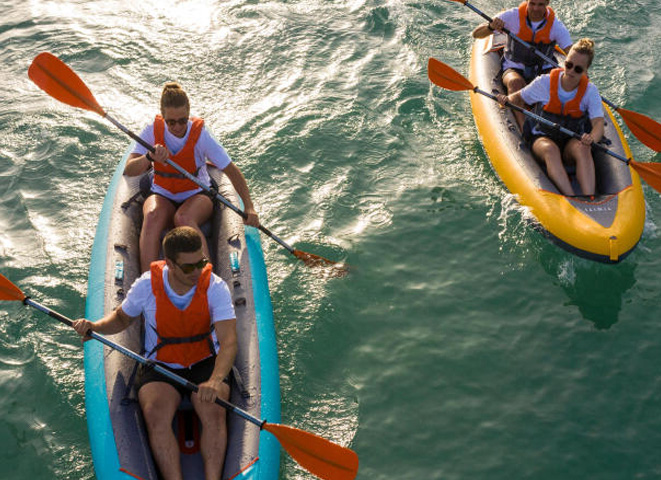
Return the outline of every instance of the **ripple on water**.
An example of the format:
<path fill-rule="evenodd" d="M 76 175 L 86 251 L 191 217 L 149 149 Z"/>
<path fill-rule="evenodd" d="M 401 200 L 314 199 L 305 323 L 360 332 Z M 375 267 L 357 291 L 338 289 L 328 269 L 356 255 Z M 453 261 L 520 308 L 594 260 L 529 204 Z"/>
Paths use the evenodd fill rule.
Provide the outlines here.
<path fill-rule="evenodd" d="M 21 377 L 18 368 L 26 365 L 32 362 L 35 356 L 34 346 L 28 341 L 23 341 L 15 343 L 8 343 L 5 339 L 6 333 L 0 330 L 0 364 L 2 367 L 0 370 L 5 370 L 4 375 L 8 374 L 15 378 Z"/>

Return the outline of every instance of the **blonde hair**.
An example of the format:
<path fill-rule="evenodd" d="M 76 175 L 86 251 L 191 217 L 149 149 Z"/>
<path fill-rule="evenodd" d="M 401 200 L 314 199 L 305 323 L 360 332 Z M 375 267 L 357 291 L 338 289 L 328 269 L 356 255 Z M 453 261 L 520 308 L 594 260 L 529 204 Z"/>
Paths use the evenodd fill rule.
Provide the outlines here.
<path fill-rule="evenodd" d="M 577 53 L 583 54 L 588 56 L 588 67 L 590 66 L 593 60 L 594 56 L 594 48 L 595 44 L 594 41 L 588 38 L 580 38 L 576 43 L 572 45 L 570 51 L 574 51 Z"/>
<path fill-rule="evenodd" d="M 164 86 L 161 96 L 160 106 L 161 108 L 161 114 L 164 115 L 165 108 L 174 108 L 185 107 L 190 111 L 190 103 L 187 95 L 179 83 L 175 82 L 167 82 Z"/>

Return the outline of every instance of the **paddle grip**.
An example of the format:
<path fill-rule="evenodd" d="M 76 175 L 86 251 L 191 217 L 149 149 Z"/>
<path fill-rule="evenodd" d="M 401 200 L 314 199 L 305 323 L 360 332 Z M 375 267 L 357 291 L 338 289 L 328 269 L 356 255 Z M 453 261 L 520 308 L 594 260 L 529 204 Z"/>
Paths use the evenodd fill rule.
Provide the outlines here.
<path fill-rule="evenodd" d="M 93 338 L 112 348 L 116 349 L 122 353 L 142 364 L 154 369 L 157 372 L 181 385 L 196 394 L 199 390 L 199 386 L 170 371 L 154 362 L 149 360 L 126 348 L 111 341 L 104 337 L 93 332 Z M 256 425 L 261 426 L 263 422 L 254 417 L 247 412 L 232 404 L 216 396 L 215 403 L 226 409 L 238 415 Z"/>
<path fill-rule="evenodd" d="M 223 204 L 245 219 L 248 217 L 247 213 L 237 207 L 230 202 L 218 192 L 206 186 L 182 167 L 168 159 L 167 158 L 166 162 L 190 180 L 199 185 L 205 191 L 214 195 Z M 260 224 L 258 227 L 261 231 L 285 248 L 291 253 L 293 253 L 294 249 L 281 239 L 265 227 Z M 142 139 L 140 139 L 143 143 Z"/>
<path fill-rule="evenodd" d="M 485 19 L 489 23 L 493 22 L 493 18 L 489 16 L 475 7 L 467 1 L 463 4 Z M 526 46 L 530 47 L 530 45 L 524 41 L 519 39 L 514 35 L 506 28 L 501 29 L 505 34 L 509 35 L 523 43 Z"/>

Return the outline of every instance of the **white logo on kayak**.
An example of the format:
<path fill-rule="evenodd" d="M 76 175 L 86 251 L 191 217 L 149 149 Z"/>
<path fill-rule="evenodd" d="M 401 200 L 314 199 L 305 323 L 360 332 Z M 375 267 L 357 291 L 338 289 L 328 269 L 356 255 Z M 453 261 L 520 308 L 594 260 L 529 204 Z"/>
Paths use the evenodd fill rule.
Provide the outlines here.
<path fill-rule="evenodd" d="M 614 210 L 610 207 L 604 207 L 596 206 L 594 207 L 586 207 L 585 206 L 584 211 L 589 212 L 606 212 Z"/>

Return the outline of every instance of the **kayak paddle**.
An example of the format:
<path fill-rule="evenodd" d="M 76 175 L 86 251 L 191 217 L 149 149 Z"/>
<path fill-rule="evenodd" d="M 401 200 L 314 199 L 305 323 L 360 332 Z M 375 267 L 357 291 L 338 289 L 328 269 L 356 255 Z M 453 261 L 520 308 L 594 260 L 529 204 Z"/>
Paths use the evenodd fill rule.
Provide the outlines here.
<path fill-rule="evenodd" d="M 358 456 L 353 450 L 339 445 L 309 432 L 285 425 L 269 423 L 265 420 L 261 420 L 236 406 L 220 398 L 216 398 L 214 402 L 229 411 L 258 426 L 262 430 L 268 431 L 278 439 L 282 447 L 304 468 L 320 478 L 327 480 L 353 480 L 357 474 L 359 462 Z M 148 365 L 158 372 L 183 386 L 193 392 L 198 392 L 198 386 L 175 374 L 155 363 L 97 333 L 90 330 L 88 336 L 144 365 Z M 30 306 L 71 327 L 74 321 L 27 297 L 21 290 L 4 276 L 0 273 L 0 300 L 11 301 L 20 301 L 25 305 Z"/>
<path fill-rule="evenodd" d="M 72 106 L 95 112 L 110 122 L 131 138 L 153 153 L 155 153 L 155 148 L 107 114 L 97 101 L 87 86 L 73 70 L 57 57 L 45 51 L 36 56 L 28 70 L 28 76 L 35 84 L 55 99 Z M 332 261 L 321 256 L 295 249 L 266 228 L 260 224 L 258 228 L 268 236 L 289 251 L 292 255 L 301 260 L 308 266 L 332 266 L 336 271 L 337 276 L 342 276 L 348 273 L 348 268 L 345 264 Z M 203 184 L 196 176 L 192 175 L 182 167 L 169 159 L 165 162 L 209 193 L 226 206 L 245 219 L 247 215 L 244 211 L 235 206 L 214 189 Z"/>
<path fill-rule="evenodd" d="M 613 109 L 618 112 L 626 124 L 639 141 L 651 149 L 657 152 L 661 152 L 661 124 L 647 116 L 618 106 L 602 96 L 601 98 L 603 102 Z M 531 50 L 537 55 L 548 63 L 558 67 L 559 65 L 555 59 L 546 55 L 531 44 L 521 39 L 505 27 L 502 31 L 520 44 Z M 463 4 L 491 23 L 493 19 L 465 0 L 449 0 Z"/>
<path fill-rule="evenodd" d="M 480 89 L 458 72 L 447 65 L 434 58 L 430 58 L 428 64 L 428 75 L 430 80 L 439 87 L 454 91 L 460 91 L 471 90 L 476 93 L 483 95 L 497 102 L 498 100 L 496 96 Z M 592 146 L 631 166 L 651 186 L 657 191 L 661 193 L 661 164 L 655 163 L 640 163 L 635 161 L 631 158 L 626 158 L 598 143 L 593 143 Z M 555 129 L 569 136 L 580 140 L 581 136 L 575 132 L 562 127 L 558 124 L 533 113 L 519 106 L 515 105 L 510 102 L 506 102 L 505 106 L 520 112 L 529 117 L 537 121 Z"/>

